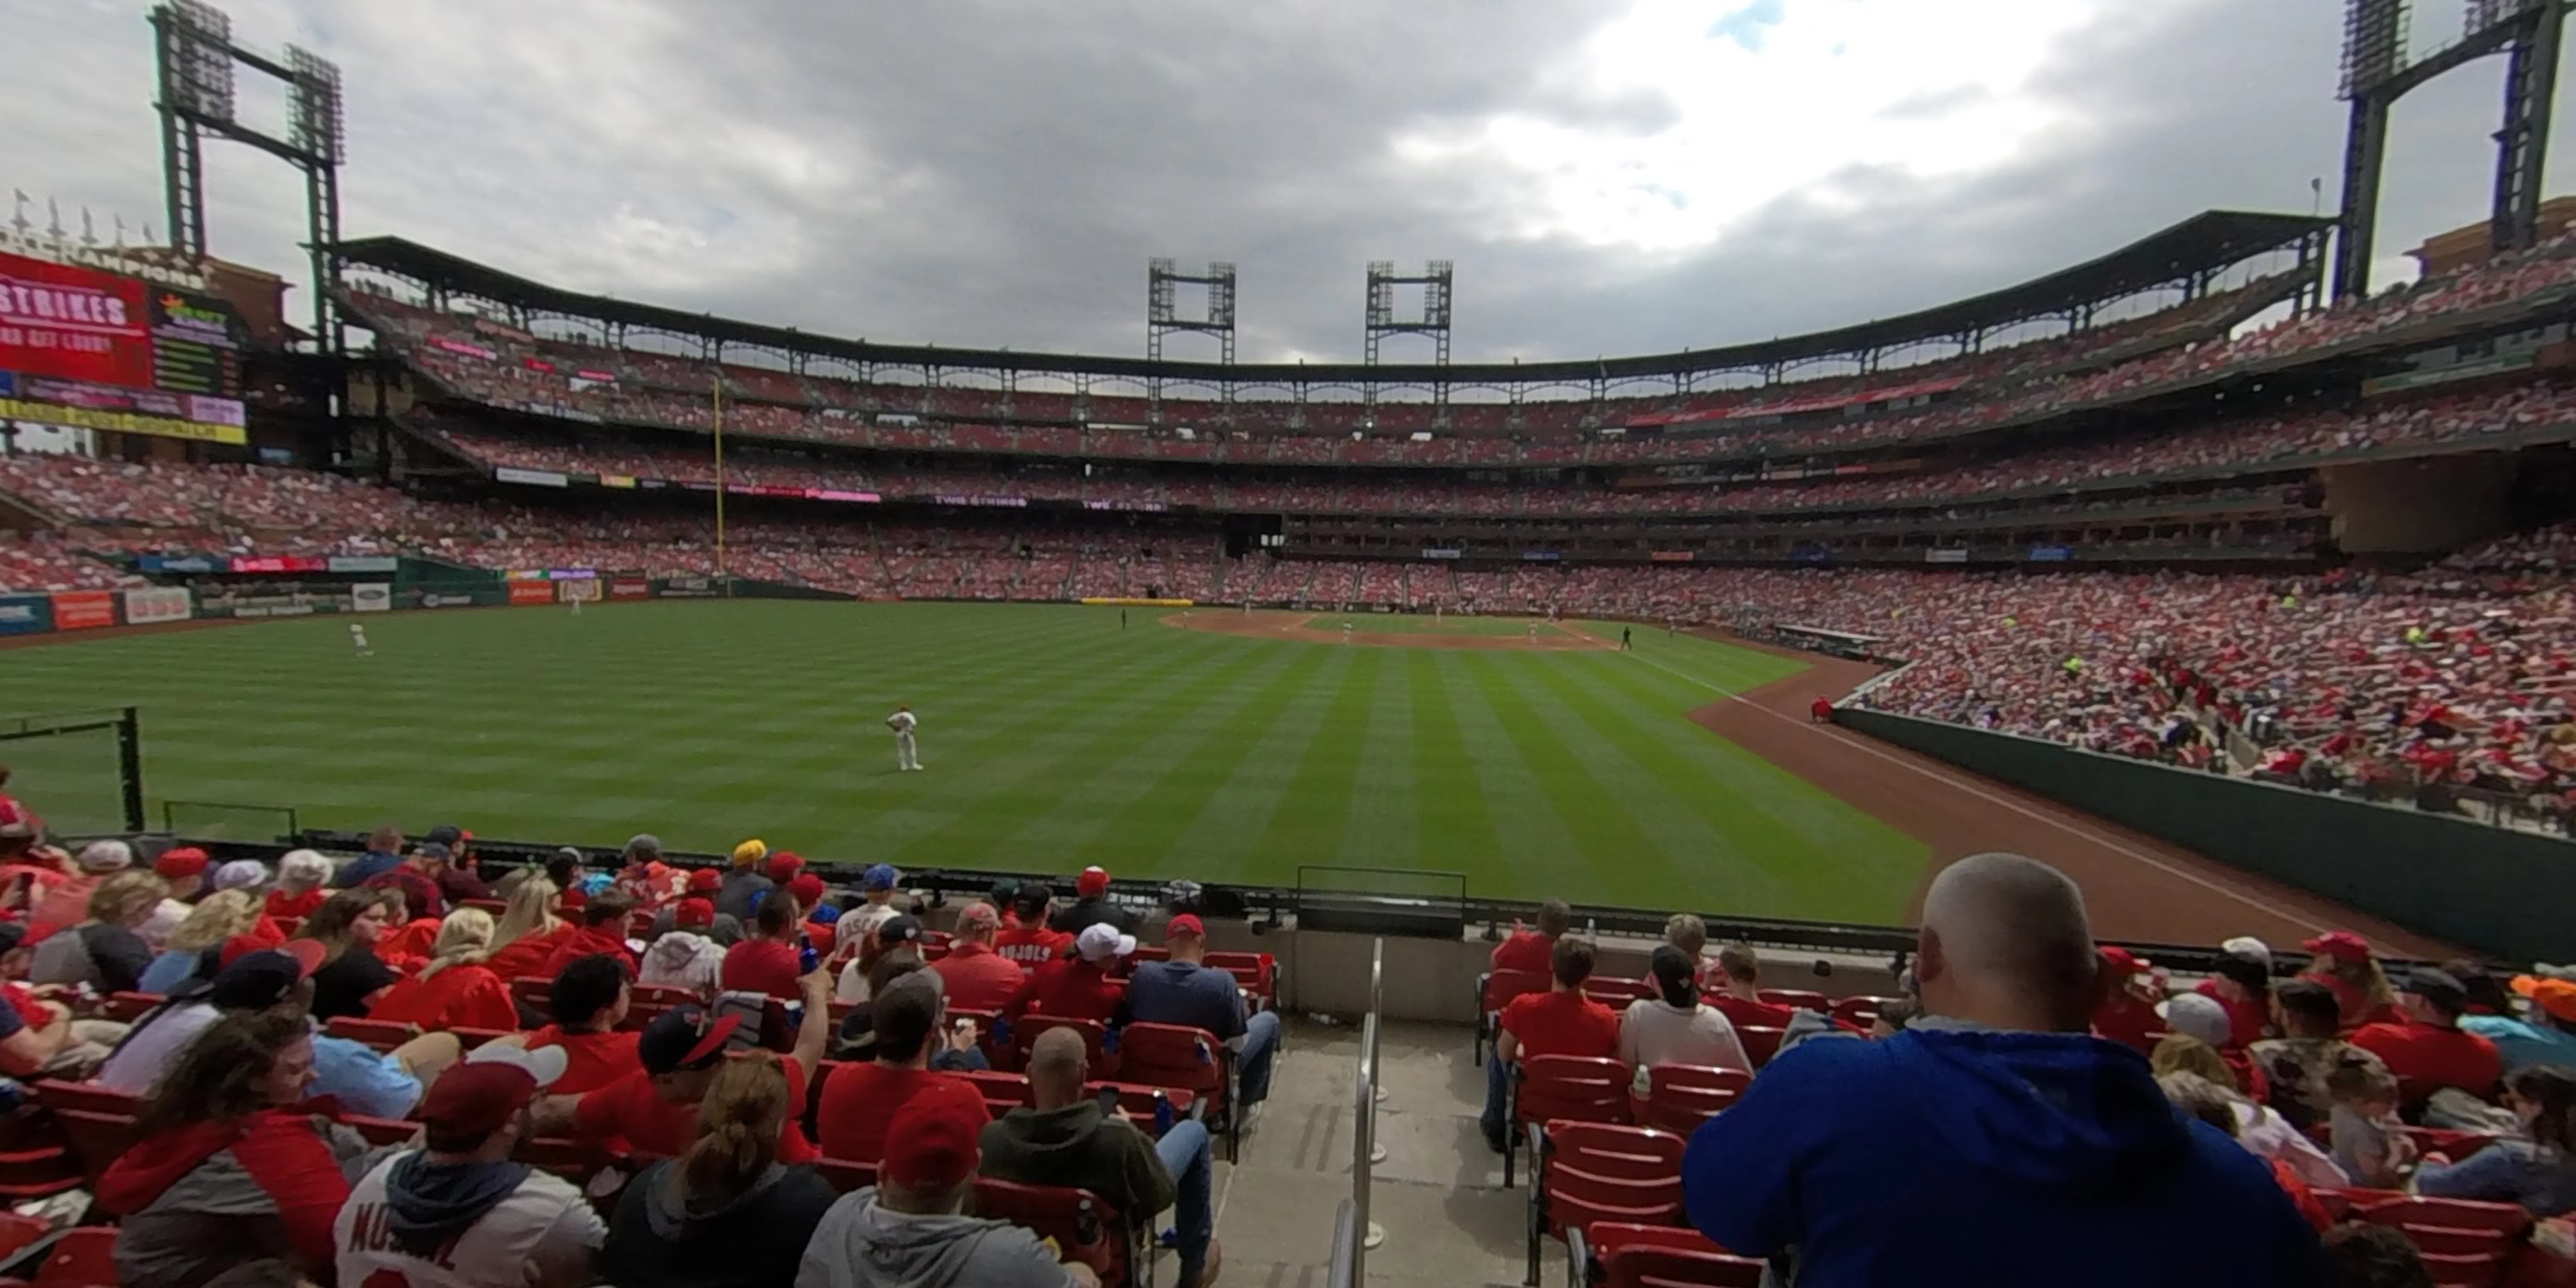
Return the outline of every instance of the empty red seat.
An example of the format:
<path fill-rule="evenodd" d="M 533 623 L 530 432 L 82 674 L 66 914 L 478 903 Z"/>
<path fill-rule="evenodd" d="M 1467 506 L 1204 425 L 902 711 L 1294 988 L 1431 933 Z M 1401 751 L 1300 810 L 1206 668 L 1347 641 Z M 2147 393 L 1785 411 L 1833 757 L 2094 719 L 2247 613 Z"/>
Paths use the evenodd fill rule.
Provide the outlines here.
<path fill-rule="evenodd" d="M 1631 1087 L 1631 1115 L 1638 1123 L 1686 1135 L 1727 1106 L 1750 1085 L 1751 1075 L 1741 1071 L 1715 1067 L 1666 1063 L 1647 1068 L 1648 1090 L 1642 1097 Z"/>
<path fill-rule="evenodd" d="M 1543 1123 L 1533 1134 L 1533 1218 L 1528 1229 L 1527 1282 L 1537 1282 L 1543 1239 L 1604 1222 L 1649 1225 L 1679 1225 L 1684 1204 L 1680 1176 L 1684 1137 L 1650 1128 L 1558 1120 Z"/>
<path fill-rule="evenodd" d="M 1094 1073 L 1106 1077 L 1118 1074 L 1118 1058 L 1108 1050 L 1107 1026 L 1098 1021 L 1031 1014 L 1023 1016 L 1011 1025 L 1011 1046 L 1023 1067 L 1039 1036 L 1048 1031 L 1061 1028 L 1074 1030 L 1083 1037 L 1089 1066 Z"/>
<path fill-rule="evenodd" d="M 1766 989 L 1757 989 L 1757 996 L 1763 1002 L 1800 1009 L 1808 1009 L 1830 1013 L 1831 1003 L 1822 993 L 1809 990 L 1781 989 Z"/>
<path fill-rule="evenodd" d="M 552 979 L 548 978 L 526 977 L 512 978 L 509 985 L 511 996 L 523 1009 L 541 1017 L 550 1017 Z"/>
<path fill-rule="evenodd" d="M 110 1226 L 80 1226 L 68 1231 L 48 1249 L 32 1283 L 33 1288 L 114 1288 L 120 1282 L 114 1262 L 113 1251 L 117 1230 Z"/>
<path fill-rule="evenodd" d="M 1785 1029 L 1759 1026 L 1738 1026 L 1735 1031 L 1748 1057 L 1758 1069 L 1768 1063 L 1777 1053 L 1785 1033 Z"/>
<path fill-rule="evenodd" d="M 966 1079 L 974 1083 L 992 1117 L 998 1119 L 1011 1110 L 1031 1104 L 1032 1093 L 1028 1079 L 1023 1074 L 997 1071 L 962 1071 L 949 1075 Z"/>
<path fill-rule="evenodd" d="M 1546 1054 L 1521 1060 L 1512 1082 L 1512 1106 L 1505 1160 L 1504 1185 L 1510 1187 L 1520 1142 L 1530 1125 L 1558 1120 L 1624 1124 L 1628 1121 L 1631 1072 L 1616 1059 Z"/>

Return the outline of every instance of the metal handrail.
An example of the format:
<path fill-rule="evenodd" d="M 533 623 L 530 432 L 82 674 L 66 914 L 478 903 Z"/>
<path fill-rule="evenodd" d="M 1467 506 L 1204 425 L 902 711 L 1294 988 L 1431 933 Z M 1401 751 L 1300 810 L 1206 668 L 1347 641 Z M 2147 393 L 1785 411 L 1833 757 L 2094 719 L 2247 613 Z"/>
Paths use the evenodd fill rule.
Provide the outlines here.
<path fill-rule="evenodd" d="M 1374 1164 L 1377 1154 L 1374 1126 L 1383 985 L 1384 940 L 1381 936 L 1372 943 L 1368 1013 L 1362 1018 L 1358 1076 L 1355 1081 L 1353 1179 L 1354 1237 L 1351 1250 L 1353 1283 L 1364 1281 L 1367 1248 L 1383 1239 L 1383 1234 L 1369 1219 Z"/>
<path fill-rule="evenodd" d="M 1337 1203 L 1333 1239 L 1326 1283 L 1327 1288 L 1355 1288 L 1359 1282 L 1360 1261 L 1363 1254 L 1353 1199 L 1345 1198 Z"/>

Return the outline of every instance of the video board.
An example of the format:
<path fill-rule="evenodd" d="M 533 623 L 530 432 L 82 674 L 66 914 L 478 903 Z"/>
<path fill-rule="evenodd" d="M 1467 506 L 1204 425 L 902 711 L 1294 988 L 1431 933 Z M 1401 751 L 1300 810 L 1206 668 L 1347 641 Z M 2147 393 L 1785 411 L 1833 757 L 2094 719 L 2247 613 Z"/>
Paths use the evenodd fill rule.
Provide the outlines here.
<path fill-rule="evenodd" d="M 84 267 L 0 253 L 0 418 L 239 445 L 247 439 L 240 364 L 248 330 L 228 303 L 219 298 Z"/>

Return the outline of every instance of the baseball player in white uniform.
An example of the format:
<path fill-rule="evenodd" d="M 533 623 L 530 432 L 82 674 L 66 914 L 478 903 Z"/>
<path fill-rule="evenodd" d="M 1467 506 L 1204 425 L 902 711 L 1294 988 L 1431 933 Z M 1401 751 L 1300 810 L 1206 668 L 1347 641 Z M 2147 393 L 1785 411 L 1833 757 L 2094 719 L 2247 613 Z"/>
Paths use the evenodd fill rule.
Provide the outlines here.
<path fill-rule="evenodd" d="M 351 622 L 349 629 L 356 657 L 372 657 L 371 648 L 363 626 Z"/>
<path fill-rule="evenodd" d="M 887 718 L 886 723 L 895 733 L 899 771 L 915 771 L 923 768 L 917 757 L 915 734 L 917 720 L 907 706 L 899 706 L 897 712 Z"/>

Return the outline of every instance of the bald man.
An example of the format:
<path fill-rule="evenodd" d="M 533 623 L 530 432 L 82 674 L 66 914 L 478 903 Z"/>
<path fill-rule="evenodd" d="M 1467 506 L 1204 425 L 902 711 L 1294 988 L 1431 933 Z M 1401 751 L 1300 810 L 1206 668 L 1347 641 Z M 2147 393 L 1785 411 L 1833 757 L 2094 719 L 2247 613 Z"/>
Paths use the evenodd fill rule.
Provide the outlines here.
<path fill-rule="evenodd" d="M 2088 1035 L 2098 967 L 2080 892 L 2061 872 L 2016 854 L 1977 854 L 1940 872 L 1925 895 L 1915 968 L 1925 1014 L 1886 1040 L 1805 1043 L 1775 1057 L 1738 1102 L 1692 1135 L 1683 1168 L 1688 1216 L 1701 1232 L 1738 1254 L 1794 1261 L 1798 1288 L 1895 1283 L 1973 1283 L 1993 1288 L 2081 1283 L 2090 1288 L 2226 1288 L 2327 1283 L 2316 1236 L 2273 1180 L 2268 1166 L 2213 1127 L 2179 1117 L 2136 1052 Z"/>
<path fill-rule="evenodd" d="M 1181 1288 L 1195 1288 L 1216 1278 L 1218 1254 L 1213 1238 L 1211 1138 L 1198 1120 L 1177 1121 L 1155 1142 L 1122 1117 L 1084 1094 L 1088 1073 L 1086 1040 L 1076 1031 L 1059 1027 L 1042 1033 L 1033 1043 L 1027 1070 L 1033 1107 L 1017 1108 L 983 1128 L 983 1175 L 1012 1182 L 1087 1189 L 1102 1197 L 1127 1218 L 1140 1222 L 1169 1207 L 1175 1210 Z"/>

